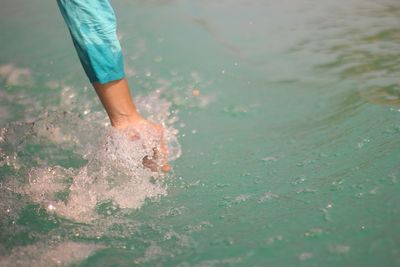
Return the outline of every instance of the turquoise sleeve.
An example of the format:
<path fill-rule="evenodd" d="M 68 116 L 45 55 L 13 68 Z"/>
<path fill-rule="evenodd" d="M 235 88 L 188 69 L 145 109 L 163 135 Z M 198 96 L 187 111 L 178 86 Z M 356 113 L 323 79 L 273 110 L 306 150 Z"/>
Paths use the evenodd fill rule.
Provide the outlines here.
<path fill-rule="evenodd" d="M 104 83 L 121 79 L 125 76 L 124 71 L 123 60 L 121 48 L 116 32 L 116 19 L 114 11 L 108 0 L 57 0 L 58 5 L 69 30 L 78 55 L 84 69 L 91 83 L 97 82 Z"/>

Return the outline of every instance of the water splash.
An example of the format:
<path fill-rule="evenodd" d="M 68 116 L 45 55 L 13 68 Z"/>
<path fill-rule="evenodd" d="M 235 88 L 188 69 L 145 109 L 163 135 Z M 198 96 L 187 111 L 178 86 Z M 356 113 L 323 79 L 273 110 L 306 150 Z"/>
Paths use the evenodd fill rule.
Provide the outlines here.
<path fill-rule="evenodd" d="M 97 218 L 130 211 L 141 207 L 147 199 L 157 200 L 159 197 L 167 194 L 165 181 L 166 175 L 158 172 L 153 172 L 143 166 L 143 159 L 147 156 L 152 156 L 154 148 L 158 146 L 160 138 L 159 134 L 151 129 L 138 127 L 129 129 L 129 133 L 134 132 L 138 135 L 134 138 L 125 132 L 121 132 L 107 128 L 101 120 L 95 120 L 100 116 L 97 112 L 90 113 L 83 117 L 73 112 L 61 111 L 63 112 L 50 112 L 32 122 L 14 123 L 2 130 L 0 149 L 1 155 L 0 166 L 6 165 L 11 167 L 15 174 L 7 177 L 2 186 L 16 193 L 29 196 L 31 200 L 42 205 L 47 211 L 76 221 L 89 222 Z M 164 125 L 169 161 L 175 160 L 181 155 L 181 151 L 177 136 L 178 131 L 170 125 L 179 119 L 175 116 L 171 121 L 170 103 L 160 98 L 161 91 L 157 90 L 147 96 L 138 97 L 137 104 L 143 114 L 156 123 Z"/>
<path fill-rule="evenodd" d="M 5 65 L 0 65 L 0 78 L 5 80 L 5 81 L 7 85 L 16 86 L 31 86 L 34 82 L 34 81 L 31 70 L 27 68 L 19 68 L 17 67 L 13 64 L 3 64 Z"/>
<path fill-rule="evenodd" d="M 86 258 L 97 250 L 104 247 L 100 245 L 88 244 L 69 241 L 67 242 L 58 243 L 47 245 L 49 244 L 39 244 L 22 247 L 18 247 L 14 248 L 9 256 L 0 258 L 0 266 L 68 266 L 71 264 L 79 262 Z"/>

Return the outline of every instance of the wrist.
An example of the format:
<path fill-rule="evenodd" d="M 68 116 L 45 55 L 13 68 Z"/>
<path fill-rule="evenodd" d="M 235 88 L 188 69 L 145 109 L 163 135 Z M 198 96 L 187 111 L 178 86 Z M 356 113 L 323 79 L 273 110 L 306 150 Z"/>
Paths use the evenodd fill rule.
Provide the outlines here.
<path fill-rule="evenodd" d="M 122 129 L 131 124 L 136 123 L 144 119 L 143 118 L 137 111 L 132 111 L 130 112 L 120 112 L 109 114 L 110 122 L 113 127 L 118 129 Z"/>

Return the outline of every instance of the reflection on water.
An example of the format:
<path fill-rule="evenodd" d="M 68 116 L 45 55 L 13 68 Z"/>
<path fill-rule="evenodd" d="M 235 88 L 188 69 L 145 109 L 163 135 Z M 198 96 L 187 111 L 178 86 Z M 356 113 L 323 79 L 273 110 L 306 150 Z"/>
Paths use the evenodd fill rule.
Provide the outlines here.
<path fill-rule="evenodd" d="M 382 104 L 395 105 L 400 105 L 400 83 L 396 84 L 392 84 L 385 86 L 372 86 L 363 90 L 360 90 L 359 93 L 361 97 L 372 103 Z"/>
<path fill-rule="evenodd" d="M 335 55 L 335 60 L 317 66 L 321 70 L 338 73 L 343 80 L 354 80 L 358 83 L 357 90 L 360 96 L 364 99 L 372 103 L 395 105 L 399 105 L 398 78 L 400 71 L 400 31 L 398 27 L 400 13 L 398 8 L 388 5 L 383 4 L 379 10 L 374 10 L 362 9 L 358 18 L 359 22 L 346 25 L 345 31 L 338 32 L 336 36 L 339 39 L 330 46 L 327 42 L 321 51 L 328 54 Z"/>

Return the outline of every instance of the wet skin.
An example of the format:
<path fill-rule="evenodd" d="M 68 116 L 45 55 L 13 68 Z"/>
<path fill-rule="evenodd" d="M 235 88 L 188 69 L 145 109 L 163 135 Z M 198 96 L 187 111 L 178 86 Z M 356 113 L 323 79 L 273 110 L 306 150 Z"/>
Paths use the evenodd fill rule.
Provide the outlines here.
<path fill-rule="evenodd" d="M 171 168 L 167 161 L 167 149 L 164 136 L 165 129 L 162 125 L 154 123 L 146 119 L 139 114 L 131 96 L 128 83 L 125 77 L 123 79 L 103 84 L 95 83 L 93 85 L 99 98 L 105 109 L 109 117 L 112 126 L 117 129 L 126 132 L 133 141 L 137 135 L 130 129 L 140 129 L 149 130 L 157 133 L 160 138 L 158 147 L 153 147 L 153 155 L 146 156 L 143 160 L 143 165 L 155 172 L 161 171 L 166 172 L 170 171 Z"/>

